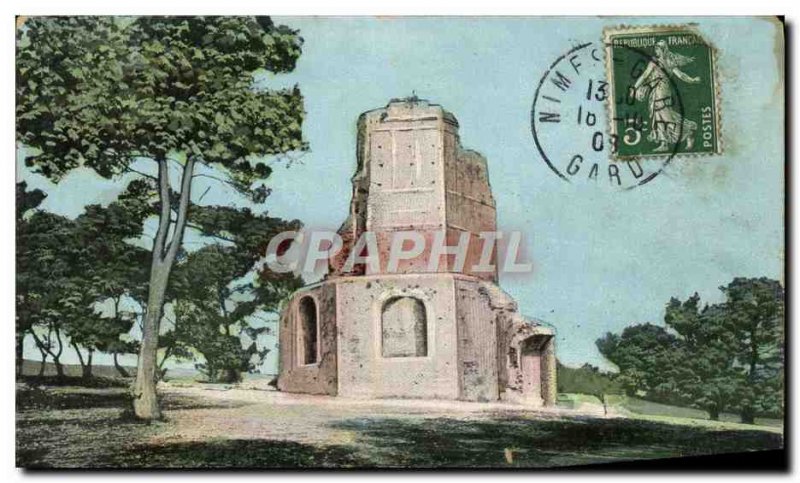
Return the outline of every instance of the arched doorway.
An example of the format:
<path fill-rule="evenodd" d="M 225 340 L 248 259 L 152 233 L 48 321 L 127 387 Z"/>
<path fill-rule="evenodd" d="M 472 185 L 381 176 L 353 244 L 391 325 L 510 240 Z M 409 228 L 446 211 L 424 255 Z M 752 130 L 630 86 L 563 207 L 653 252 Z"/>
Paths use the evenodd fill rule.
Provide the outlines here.
<path fill-rule="evenodd" d="M 427 320 L 425 307 L 423 302 L 417 298 L 405 296 L 391 297 L 383 304 L 381 316 L 381 352 L 383 357 L 426 357 L 428 352 L 427 339 Z"/>
<path fill-rule="evenodd" d="M 315 300 L 309 296 L 302 297 L 298 304 L 298 364 L 304 365 L 316 364 L 319 360 L 318 333 L 318 321 L 317 306 Z"/>
<path fill-rule="evenodd" d="M 520 346 L 520 369 L 522 373 L 522 395 L 525 401 L 531 405 L 540 406 L 544 406 L 544 393 L 543 388 L 546 384 L 545 377 L 545 363 L 544 358 L 546 345 L 550 337 L 549 335 L 533 335 L 521 341 Z"/>

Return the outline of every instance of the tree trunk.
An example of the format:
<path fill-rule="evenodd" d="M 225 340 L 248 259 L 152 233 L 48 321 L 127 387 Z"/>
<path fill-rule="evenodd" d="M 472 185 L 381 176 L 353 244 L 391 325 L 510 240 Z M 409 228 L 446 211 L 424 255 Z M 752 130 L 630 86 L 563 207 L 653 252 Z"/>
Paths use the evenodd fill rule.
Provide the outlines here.
<path fill-rule="evenodd" d="M 228 368 L 224 370 L 224 381 L 222 382 L 229 383 L 235 383 L 241 381 L 241 373 L 236 369 L 232 368 Z"/>
<path fill-rule="evenodd" d="M 174 346 L 167 346 L 165 349 L 162 360 L 158 364 L 156 372 L 157 377 L 159 381 L 164 380 L 168 369 L 164 367 L 164 365 L 171 355 L 172 350 Z"/>
<path fill-rule="evenodd" d="M 64 371 L 63 366 L 60 361 L 60 356 L 62 355 L 64 348 L 63 341 L 61 335 L 60 330 L 57 325 L 53 327 L 53 328 L 59 347 L 58 351 L 54 353 L 51 350 L 51 356 L 53 359 L 56 369 L 58 379 L 64 379 Z"/>
<path fill-rule="evenodd" d="M 53 359 L 53 362 L 55 366 L 57 378 L 62 379 L 64 376 L 64 370 L 63 366 L 60 361 L 60 356 L 58 356 L 52 355 Z"/>
<path fill-rule="evenodd" d="M 82 377 L 85 379 L 90 379 L 92 376 L 92 368 L 93 350 L 89 349 L 86 364 L 83 368 Z"/>
<path fill-rule="evenodd" d="M 714 421 L 718 421 L 719 419 L 720 412 L 718 408 L 716 407 L 712 407 L 708 409 L 709 414 L 709 418 Z"/>
<path fill-rule="evenodd" d="M 749 362 L 748 384 L 753 391 L 756 392 L 756 370 L 758 362 L 760 358 L 758 347 L 758 339 L 757 335 L 759 324 L 757 320 L 749 335 L 751 343 L 750 361 Z M 747 405 L 742 408 L 740 414 L 740 421 L 745 424 L 754 424 L 755 414 L 755 409 L 751 406 Z"/>
<path fill-rule="evenodd" d="M 17 377 L 23 376 L 24 354 L 24 344 L 25 332 L 20 333 L 19 330 L 16 335 L 16 370 Z"/>
<path fill-rule="evenodd" d="M 123 366 L 119 364 L 118 359 L 118 353 L 114 352 L 116 353 L 113 353 L 113 360 L 114 366 L 122 378 L 123 377 L 127 378 L 131 376 Z"/>
<path fill-rule="evenodd" d="M 156 362 L 158 347 L 158 335 L 163 308 L 164 298 L 170 270 L 159 259 L 158 254 L 154 251 L 150 277 L 147 312 L 144 322 L 142 339 L 138 361 L 133 404 L 136 417 L 147 420 L 161 419 L 161 414 L 156 395 Z"/>
<path fill-rule="evenodd" d="M 187 157 L 182 176 L 179 206 L 172 239 L 168 245 L 166 241 L 170 226 L 171 212 L 168 160 L 164 159 L 158 161 L 159 175 L 159 192 L 160 208 L 159 223 L 153 245 L 148 298 L 145 317 L 133 397 L 134 414 L 138 419 L 151 420 L 162 418 L 156 394 L 158 339 L 166 290 L 171 269 L 182 240 L 186 224 L 191 193 L 191 185 L 194 162 L 193 158 Z"/>
<path fill-rule="evenodd" d="M 41 356 L 41 360 L 39 372 L 38 376 L 40 377 L 44 376 L 46 368 L 46 361 L 48 352 L 40 338 L 38 337 L 33 329 L 31 329 L 31 335 L 33 338 L 36 346 L 40 352 Z"/>
<path fill-rule="evenodd" d="M 218 376 L 216 367 L 212 364 L 207 359 L 205 365 L 205 369 L 200 370 L 204 371 L 207 379 L 207 382 L 212 383 L 217 382 L 217 378 Z"/>
<path fill-rule="evenodd" d="M 86 371 L 86 367 L 85 362 L 78 346 L 78 345 L 74 343 L 75 342 L 71 343 L 76 353 L 81 367 L 82 377 L 86 378 L 85 377 Z"/>
<path fill-rule="evenodd" d="M 45 351 L 40 351 L 42 357 L 38 374 L 38 377 L 43 377 L 45 373 L 46 368 L 46 364 L 47 354 Z"/>

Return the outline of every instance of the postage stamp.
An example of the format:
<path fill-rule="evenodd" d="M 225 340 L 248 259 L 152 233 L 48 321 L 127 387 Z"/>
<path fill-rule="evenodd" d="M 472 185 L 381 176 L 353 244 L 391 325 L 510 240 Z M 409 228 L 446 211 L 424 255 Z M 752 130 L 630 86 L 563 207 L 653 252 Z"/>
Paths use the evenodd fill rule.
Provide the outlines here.
<path fill-rule="evenodd" d="M 695 30 L 685 26 L 646 26 L 642 27 L 615 27 L 604 30 L 604 42 L 606 46 L 606 72 L 611 92 L 609 121 L 611 134 L 621 140 L 614 154 L 616 159 L 625 160 L 649 157 L 697 154 L 717 154 L 721 152 L 717 77 L 715 71 L 715 51 Z"/>

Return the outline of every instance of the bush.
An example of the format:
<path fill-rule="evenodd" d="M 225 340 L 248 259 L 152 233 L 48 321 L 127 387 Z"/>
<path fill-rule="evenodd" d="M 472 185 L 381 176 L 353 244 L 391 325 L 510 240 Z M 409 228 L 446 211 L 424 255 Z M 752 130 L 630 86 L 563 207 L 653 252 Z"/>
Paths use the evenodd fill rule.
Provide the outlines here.
<path fill-rule="evenodd" d="M 614 380 L 614 375 L 609 373 L 603 372 L 588 363 L 578 368 L 572 368 L 557 362 L 557 384 L 559 393 L 569 393 L 586 394 L 595 396 L 605 404 L 605 396 L 613 394 L 616 395 L 625 393 L 621 384 Z"/>

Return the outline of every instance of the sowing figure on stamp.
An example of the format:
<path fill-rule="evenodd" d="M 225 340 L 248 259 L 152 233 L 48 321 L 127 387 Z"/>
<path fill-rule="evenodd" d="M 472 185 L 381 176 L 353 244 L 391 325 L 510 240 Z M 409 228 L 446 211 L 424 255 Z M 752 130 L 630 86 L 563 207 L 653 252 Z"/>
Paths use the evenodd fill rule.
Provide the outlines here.
<path fill-rule="evenodd" d="M 671 145 L 682 142 L 686 142 L 686 149 L 691 150 L 694 144 L 694 135 L 697 129 L 697 123 L 684 117 L 674 109 L 673 104 L 674 99 L 671 81 L 667 76 L 667 72 L 671 73 L 677 78 L 684 82 L 692 84 L 700 82 L 700 77 L 690 77 L 679 68 L 694 61 L 694 58 L 671 52 L 664 40 L 659 40 L 655 46 L 656 59 L 650 61 L 633 86 L 637 100 L 642 101 L 647 99 L 650 115 L 650 131 L 648 135 L 648 141 L 660 143 L 654 150 L 658 152 L 667 151 Z"/>

